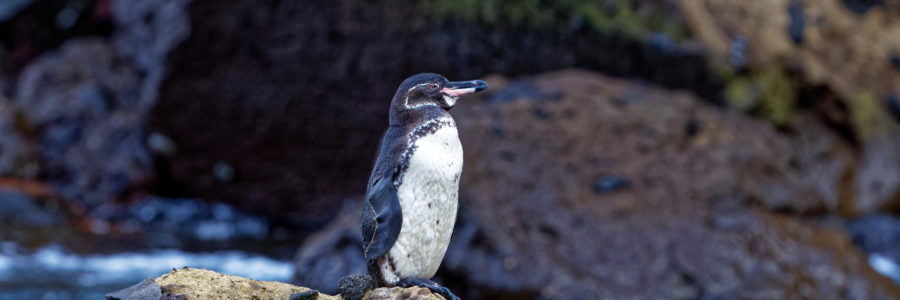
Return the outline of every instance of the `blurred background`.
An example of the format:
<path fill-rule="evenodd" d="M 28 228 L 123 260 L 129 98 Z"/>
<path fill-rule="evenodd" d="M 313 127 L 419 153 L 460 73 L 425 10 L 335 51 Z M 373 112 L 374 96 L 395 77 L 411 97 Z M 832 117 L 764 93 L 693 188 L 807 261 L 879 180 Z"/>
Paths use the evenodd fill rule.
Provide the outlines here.
<path fill-rule="evenodd" d="M 0 0 L 0 299 L 90 299 L 186 265 L 259 279 L 285 281 L 333 293 L 340 277 L 364 271 L 358 226 L 359 207 L 393 92 L 404 78 L 419 72 L 438 72 L 453 80 L 485 79 L 492 88 L 462 100 L 453 111 L 465 150 L 460 215 L 449 251 L 436 279 L 467 299 L 900 299 L 900 0 L 561 0 L 280 1 L 276 0 Z"/>

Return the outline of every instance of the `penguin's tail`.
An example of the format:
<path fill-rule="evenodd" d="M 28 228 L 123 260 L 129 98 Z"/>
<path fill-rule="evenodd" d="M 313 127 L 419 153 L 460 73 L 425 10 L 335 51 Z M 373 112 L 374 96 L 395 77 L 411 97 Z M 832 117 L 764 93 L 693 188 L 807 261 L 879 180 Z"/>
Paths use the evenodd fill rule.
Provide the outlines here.
<path fill-rule="evenodd" d="M 375 288 L 377 283 L 374 277 L 368 274 L 352 274 L 354 275 L 349 275 L 341 279 L 338 285 L 338 290 L 341 296 L 345 300 L 361 300 L 367 292 Z"/>

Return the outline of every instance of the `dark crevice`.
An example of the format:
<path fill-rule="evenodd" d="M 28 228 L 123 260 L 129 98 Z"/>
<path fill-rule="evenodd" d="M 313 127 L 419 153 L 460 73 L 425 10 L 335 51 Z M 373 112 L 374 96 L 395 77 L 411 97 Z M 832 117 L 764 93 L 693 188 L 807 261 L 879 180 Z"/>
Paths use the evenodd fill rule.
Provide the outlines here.
<path fill-rule="evenodd" d="M 109 13 L 109 0 L 39 0 L 33 2 L 12 17 L 0 23 L 0 44 L 7 56 L 4 60 L 8 65 L 3 65 L 1 71 L 13 78 L 27 66 L 30 62 L 49 50 L 57 48 L 66 41 L 73 38 L 89 36 L 109 37 L 114 29 Z"/>

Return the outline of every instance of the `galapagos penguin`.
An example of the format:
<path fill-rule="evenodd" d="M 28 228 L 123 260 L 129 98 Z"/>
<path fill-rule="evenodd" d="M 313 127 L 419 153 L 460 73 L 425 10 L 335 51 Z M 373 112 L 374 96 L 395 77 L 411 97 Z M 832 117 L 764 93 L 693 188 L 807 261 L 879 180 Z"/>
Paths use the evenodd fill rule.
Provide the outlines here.
<path fill-rule="evenodd" d="M 389 127 L 383 137 L 375 164 L 368 183 L 361 223 L 365 256 L 369 273 L 377 282 L 379 286 L 424 287 L 449 299 L 460 299 L 446 288 L 430 280 L 437 270 L 448 247 L 457 212 L 458 187 L 463 161 L 463 154 L 454 120 L 448 112 L 461 96 L 487 89 L 487 84 L 480 80 L 453 82 L 438 74 L 422 73 L 411 77 L 402 82 L 391 101 L 389 116 Z"/>

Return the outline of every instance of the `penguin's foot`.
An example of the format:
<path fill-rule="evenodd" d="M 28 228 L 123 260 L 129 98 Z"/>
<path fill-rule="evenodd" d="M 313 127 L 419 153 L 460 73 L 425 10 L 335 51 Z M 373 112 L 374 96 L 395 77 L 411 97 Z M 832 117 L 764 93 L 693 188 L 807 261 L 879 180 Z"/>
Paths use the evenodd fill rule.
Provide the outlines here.
<path fill-rule="evenodd" d="M 460 300 L 460 298 L 454 294 L 447 288 L 440 285 L 432 281 L 427 279 L 417 278 L 408 278 L 406 279 L 402 279 L 397 285 L 405 288 L 415 286 L 429 289 L 433 293 L 439 294 L 448 300 Z"/>

